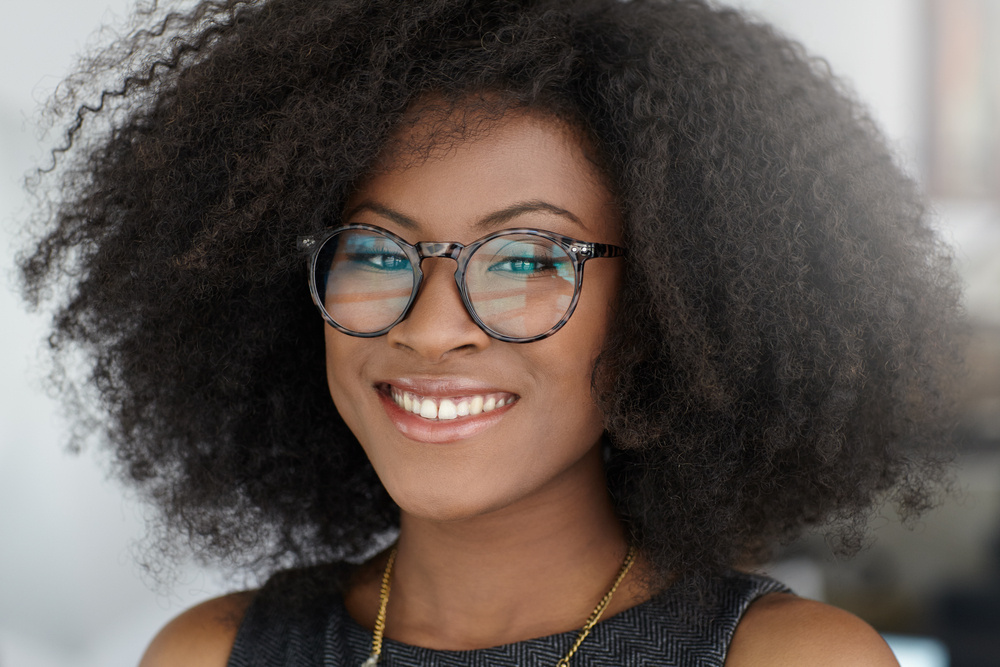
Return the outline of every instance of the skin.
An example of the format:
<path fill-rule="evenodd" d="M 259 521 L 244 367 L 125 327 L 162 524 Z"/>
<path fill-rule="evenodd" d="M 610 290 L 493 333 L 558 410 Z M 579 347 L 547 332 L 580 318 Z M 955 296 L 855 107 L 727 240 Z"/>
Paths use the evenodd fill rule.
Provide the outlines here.
<path fill-rule="evenodd" d="M 589 390 L 593 362 L 603 343 L 621 276 L 621 259 L 589 261 L 577 311 L 563 329 L 550 338 L 522 345 L 499 342 L 482 333 L 465 311 L 453 280 L 454 261 L 433 258 L 424 262 L 425 281 L 411 314 L 386 335 L 369 339 L 352 337 L 326 326 L 327 368 L 331 396 L 401 510 L 401 530 L 385 634 L 394 640 L 440 649 L 471 649 L 578 629 L 614 579 L 626 550 L 624 534 L 607 495 L 601 456 L 602 418 Z M 381 225 L 409 241 L 473 241 L 493 229 L 483 229 L 483 218 L 525 202 L 545 202 L 551 209 L 524 212 L 495 223 L 495 227 L 536 227 L 587 241 L 620 243 L 621 224 L 612 194 L 599 170 L 587 156 L 587 142 L 576 131 L 553 119 L 529 113 L 510 113 L 495 127 L 416 164 L 395 163 L 393 155 L 383 156 L 381 168 L 360 184 L 347 205 L 348 221 Z M 764 665 L 897 665 L 885 644 L 869 626 L 844 611 L 789 595 L 768 595 L 751 606 L 737 630 L 726 664 L 732 667 Z M 147 651 L 141 666 L 224 665 L 249 596 L 239 594 L 210 601 L 185 613 L 166 626 Z M 449 396 L 490 391 L 514 395 L 516 402 L 469 427 L 402 420 L 384 397 L 389 384 L 427 395 Z M 364 566 L 344 597 L 349 614 L 370 629 L 377 614 L 379 581 L 386 557 L 384 553 Z M 608 617 L 643 601 L 651 594 L 641 584 L 648 565 L 640 558 L 607 609 Z"/>
<path fill-rule="evenodd" d="M 600 259 L 589 262 L 579 302 L 571 320 L 554 336 L 527 344 L 502 343 L 480 331 L 463 307 L 453 279 L 454 261 L 434 258 L 423 263 L 426 279 L 411 314 L 384 337 L 364 339 L 326 328 L 328 381 L 336 407 L 362 444 L 386 488 L 401 508 L 401 535 L 386 633 L 398 640 L 443 649 L 475 648 L 579 627 L 615 575 L 627 549 L 607 492 L 601 460 L 602 417 L 590 393 L 590 375 L 604 338 L 621 271 L 621 259 Z M 552 121 L 518 114 L 474 141 L 464 142 L 415 166 L 396 170 L 389 155 L 386 168 L 361 184 L 346 206 L 348 211 L 366 207 L 344 221 L 380 225 L 411 241 L 473 241 L 496 228 L 534 227 L 589 241 L 620 243 L 620 223 L 613 198 L 574 132 Z M 421 442 L 413 437 L 437 440 L 436 432 L 404 433 L 384 408 L 379 389 L 385 383 L 444 396 L 501 391 L 518 397 L 483 429 L 451 442 Z M 362 623 L 372 626 L 376 609 L 378 576 L 368 576 L 346 595 L 348 610 Z M 544 203 L 552 209 L 521 212 L 486 227 L 482 220 L 524 202 Z M 449 437 L 453 422 L 424 423 Z"/>

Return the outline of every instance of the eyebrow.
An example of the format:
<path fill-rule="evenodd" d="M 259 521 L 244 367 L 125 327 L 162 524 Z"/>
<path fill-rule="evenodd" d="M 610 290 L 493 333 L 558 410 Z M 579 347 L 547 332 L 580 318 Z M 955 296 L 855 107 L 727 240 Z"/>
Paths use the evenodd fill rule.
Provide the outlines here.
<path fill-rule="evenodd" d="M 586 228 L 580 219 L 571 212 L 541 200 L 531 200 L 516 203 L 494 212 L 490 213 L 476 221 L 473 225 L 480 230 L 487 231 L 506 223 L 519 216 L 534 212 L 542 212 L 560 216 L 566 218 L 582 228 Z M 421 226 L 417 221 L 393 209 L 373 201 L 365 201 L 351 209 L 344 215 L 344 219 L 348 220 L 360 211 L 368 210 L 395 223 L 408 230 L 416 230 Z"/>
<path fill-rule="evenodd" d="M 388 207 L 372 201 L 365 201 L 346 212 L 343 217 L 344 220 L 349 220 L 359 212 L 367 210 L 392 221 L 404 228 L 411 230 L 415 230 L 419 228 L 419 223 L 405 215 Z"/>

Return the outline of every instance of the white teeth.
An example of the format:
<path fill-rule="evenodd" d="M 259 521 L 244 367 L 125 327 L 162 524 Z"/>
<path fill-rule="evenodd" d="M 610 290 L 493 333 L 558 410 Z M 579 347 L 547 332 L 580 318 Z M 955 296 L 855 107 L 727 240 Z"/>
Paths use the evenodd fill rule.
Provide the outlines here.
<path fill-rule="evenodd" d="M 457 409 L 454 403 L 448 399 L 442 399 L 437 412 L 437 418 L 443 420 L 449 420 L 457 418 Z"/>
<path fill-rule="evenodd" d="M 421 402 L 419 413 L 421 417 L 428 419 L 436 419 L 438 415 L 438 409 L 433 400 L 426 398 Z"/>
<path fill-rule="evenodd" d="M 477 395 L 454 399 L 450 398 L 438 399 L 420 396 L 399 389 L 395 387 L 390 387 L 389 394 L 394 402 L 402 409 L 429 420 L 451 420 L 461 417 L 478 415 L 514 403 L 517 397 L 509 395 Z"/>

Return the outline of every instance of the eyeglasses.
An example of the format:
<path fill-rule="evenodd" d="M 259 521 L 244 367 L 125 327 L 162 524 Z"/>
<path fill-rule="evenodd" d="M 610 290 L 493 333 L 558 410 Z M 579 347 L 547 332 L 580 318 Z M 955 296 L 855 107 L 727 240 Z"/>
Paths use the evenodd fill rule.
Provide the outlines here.
<path fill-rule="evenodd" d="M 578 302 L 585 262 L 594 258 L 623 256 L 625 249 L 614 245 L 584 242 L 541 230 L 524 228 L 508 229 L 489 234 L 470 244 L 425 242 L 410 244 L 389 231 L 371 225 L 351 224 L 299 239 L 299 248 L 309 253 L 309 281 L 312 298 L 326 321 L 335 328 L 354 337 L 380 337 L 405 318 L 413 306 L 423 280 L 421 261 L 427 258 L 449 258 L 458 261 L 454 277 L 466 310 L 478 327 L 493 338 L 507 342 L 531 342 L 552 335 L 568 321 Z"/>

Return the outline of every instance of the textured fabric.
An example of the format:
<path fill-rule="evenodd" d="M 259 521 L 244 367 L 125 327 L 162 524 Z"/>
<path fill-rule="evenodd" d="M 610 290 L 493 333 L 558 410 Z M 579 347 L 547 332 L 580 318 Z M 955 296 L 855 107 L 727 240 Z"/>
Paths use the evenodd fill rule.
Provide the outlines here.
<path fill-rule="evenodd" d="M 655 598 L 598 623 L 571 661 L 572 667 L 638 667 L 643 666 L 692 667 L 722 666 L 736 625 L 751 602 L 764 594 L 789 590 L 769 577 L 735 573 L 712 581 L 707 598 L 713 602 L 700 604 L 670 590 Z M 272 605 L 266 587 L 249 608 L 241 626 L 228 665 L 234 667 L 357 667 L 367 658 L 373 635 L 350 619 L 340 599 L 331 599 L 326 608 L 295 620 Z M 385 667 L 552 667 L 567 653 L 578 633 L 574 631 L 491 648 L 468 651 L 444 651 L 425 649 L 385 639 L 379 665 Z"/>

